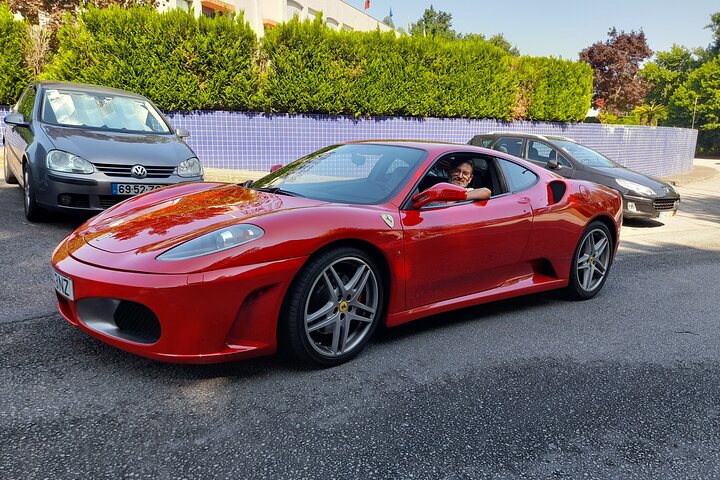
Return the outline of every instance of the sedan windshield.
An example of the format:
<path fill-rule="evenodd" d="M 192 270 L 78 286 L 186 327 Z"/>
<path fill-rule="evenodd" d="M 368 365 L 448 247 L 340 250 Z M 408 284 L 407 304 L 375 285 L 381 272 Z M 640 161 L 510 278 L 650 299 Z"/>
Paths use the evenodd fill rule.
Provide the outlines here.
<path fill-rule="evenodd" d="M 326 148 L 293 162 L 253 183 L 252 188 L 305 197 L 331 202 L 361 204 L 378 204 L 389 200 L 407 181 L 428 153 L 423 150 L 407 147 L 360 143 Z"/>
<path fill-rule="evenodd" d="M 158 111 L 147 100 L 119 95 L 93 93 L 87 92 L 58 90 L 52 89 L 45 92 L 42 114 L 43 121 L 54 125 L 87 127 L 104 130 L 118 130 L 136 132 L 169 133 L 170 129 Z"/>
<path fill-rule="evenodd" d="M 594 167 L 617 167 L 617 164 L 592 149 L 576 143 L 568 141 L 554 141 L 555 144 L 568 153 L 577 161 L 584 165 Z"/>

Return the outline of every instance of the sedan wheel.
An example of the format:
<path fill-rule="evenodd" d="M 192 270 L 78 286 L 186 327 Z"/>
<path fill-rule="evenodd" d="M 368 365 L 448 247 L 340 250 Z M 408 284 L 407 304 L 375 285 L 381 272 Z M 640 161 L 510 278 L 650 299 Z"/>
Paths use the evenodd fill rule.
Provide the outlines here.
<path fill-rule="evenodd" d="M 569 293 L 574 297 L 580 299 L 588 299 L 593 297 L 600 291 L 606 280 L 611 264 L 612 255 L 614 248 L 612 238 L 608 229 L 605 225 L 599 222 L 594 222 L 587 227 L 582 235 L 574 254 L 569 287 Z"/>
<path fill-rule="evenodd" d="M 353 248 L 339 248 L 327 252 L 311 260 L 301 271 L 290 290 L 284 306 L 283 339 L 291 352 L 297 357 L 326 365 L 336 365 L 344 362 L 355 356 L 363 347 L 374 331 L 380 318 L 384 299 L 381 280 L 374 260 L 363 251 Z"/>

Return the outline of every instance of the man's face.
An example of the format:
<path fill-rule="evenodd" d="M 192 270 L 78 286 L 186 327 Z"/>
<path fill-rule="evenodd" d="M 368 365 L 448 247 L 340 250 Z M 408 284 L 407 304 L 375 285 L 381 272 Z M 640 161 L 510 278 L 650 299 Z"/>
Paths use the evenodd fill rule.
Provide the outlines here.
<path fill-rule="evenodd" d="M 456 167 L 450 172 L 449 183 L 467 188 L 467 187 L 472 179 L 473 171 L 472 167 L 469 164 L 463 163 Z"/>

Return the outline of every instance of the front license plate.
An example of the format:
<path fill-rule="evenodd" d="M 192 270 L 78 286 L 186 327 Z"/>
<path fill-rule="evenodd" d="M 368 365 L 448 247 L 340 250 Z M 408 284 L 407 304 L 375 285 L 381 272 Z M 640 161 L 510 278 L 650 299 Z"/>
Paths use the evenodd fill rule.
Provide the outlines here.
<path fill-rule="evenodd" d="M 161 188 L 166 185 L 158 185 L 136 184 L 124 184 L 112 183 L 112 195 L 136 195 L 140 194 Z"/>
<path fill-rule="evenodd" d="M 672 217 L 676 215 L 676 211 L 674 210 L 672 211 L 667 211 L 659 212 L 659 218 L 667 218 Z"/>
<path fill-rule="evenodd" d="M 60 294 L 65 297 L 74 302 L 74 290 L 73 283 L 72 279 L 65 276 L 53 270 L 53 274 L 55 290 Z"/>

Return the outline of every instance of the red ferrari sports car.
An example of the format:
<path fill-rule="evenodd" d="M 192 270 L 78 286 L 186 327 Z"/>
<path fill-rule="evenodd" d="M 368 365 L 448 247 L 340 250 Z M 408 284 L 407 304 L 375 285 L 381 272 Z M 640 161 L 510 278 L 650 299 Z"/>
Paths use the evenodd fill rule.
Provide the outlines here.
<path fill-rule="evenodd" d="M 72 324 L 114 347 L 157 360 L 193 363 L 219 362 L 270 354 L 282 349 L 306 361 L 332 366 L 349 360 L 363 348 L 380 322 L 392 326 L 452 309 L 562 287 L 572 296 L 584 300 L 597 294 L 605 283 L 617 248 L 622 215 L 621 195 L 602 185 L 564 178 L 538 166 L 500 152 L 469 145 L 390 141 L 350 143 L 329 147 L 291 163 L 261 179 L 241 185 L 221 183 L 195 183 L 168 187 L 129 199 L 91 219 L 68 236 L 55 250 L 52 261 L 60 313 Z M 466 186 L 476 189 L 487 188 L 493 193 L 489 199 L 467 200 L 469 189 L 450 183 L 459 164 L 464 164 Z"/>

